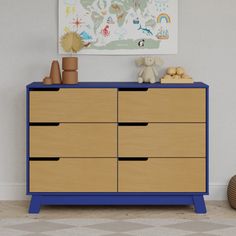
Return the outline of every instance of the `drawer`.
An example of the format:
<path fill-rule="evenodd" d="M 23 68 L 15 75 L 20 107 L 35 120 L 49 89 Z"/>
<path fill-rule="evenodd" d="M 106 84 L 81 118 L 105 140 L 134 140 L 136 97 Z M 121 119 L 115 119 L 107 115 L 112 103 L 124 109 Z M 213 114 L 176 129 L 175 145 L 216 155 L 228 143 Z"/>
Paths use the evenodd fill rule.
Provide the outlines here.
<path fill-rule="evenodd" d="M 206 157 L 206 128 L 204 123 L 150 123 L 148 124 L 141 124 L 145 126 L 124 126 L 121 123 L 118 130 L 119 138 L 118 142 L 119 148 L 119 156 L 122 157 L 190 157 Z M 126 125 L 132 125 L 131 123 Z"/>
<path fill-rule="evenodd" d="M 112 158 L 71 158 L 59 158 L 61 159 L 49 160 L 41 160 L 37 161 L 33 160 L 30 161 L 30 192 L 117 192 L 117 160 Z"/>
<path fill-rule="evenodd" d="M 30 91 L 30 122 L 117 122 L 117 89 L 61 89 L 58 91 Z"/>
<path fill-rule="evenodd" d="M 149 89 L 146 91 L 119 91 L 119 122 L 206 122 L 206 94 L 206 89 Z"/>
<path fill-rule="evenodd" d="M 117 157 L 117 124 L 78 124 L 62 123 L 57 126 L 30 126 L 30 156 L 33 157 Z"/>
<path fill-rule="evenodd" d="M 124 159 L 123 161 L 119 160 L 118 185 L 118 191 L 121 192 L 206 192 L 206 160 L 203 158 L 150 158 L 146 160 L 142 160 L 131 159 L 127 161 Z M 134 160 L 136 161 L 129 161 Z"/>

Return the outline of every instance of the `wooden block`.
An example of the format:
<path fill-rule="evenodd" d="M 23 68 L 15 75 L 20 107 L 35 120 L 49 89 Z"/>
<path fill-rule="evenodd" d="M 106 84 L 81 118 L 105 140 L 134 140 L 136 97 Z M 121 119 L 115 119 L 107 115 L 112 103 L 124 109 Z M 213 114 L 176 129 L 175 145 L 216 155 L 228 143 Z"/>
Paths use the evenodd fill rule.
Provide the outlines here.
<path fill-rule="evenodd" d="M 46 85 L 51 85 L 52 83 L 52 79 L 49 77 L 45 77 L 43 80 L 43 84 Z"/>
<path fill-rule="evenodd" d="M 76 71 L 63 71 L 62 74 L 62 83 L 65 84 L 77 84 L 78 82 L 78 72 Z"/>
<path fill-rule="evenodd" d="M 76 71 L 78 68 L 78 58 L 76 57 L 63 57 L 62 60 L 62 66 L 63 70 L 70 71 Z"/>
<path fill-rule="evenodd" d="M 180 78 L 182 79 L 161 79 L 161 83 L 164 84 L 192 84 L 194 83 L 193 79 L 186 79 Z"/>

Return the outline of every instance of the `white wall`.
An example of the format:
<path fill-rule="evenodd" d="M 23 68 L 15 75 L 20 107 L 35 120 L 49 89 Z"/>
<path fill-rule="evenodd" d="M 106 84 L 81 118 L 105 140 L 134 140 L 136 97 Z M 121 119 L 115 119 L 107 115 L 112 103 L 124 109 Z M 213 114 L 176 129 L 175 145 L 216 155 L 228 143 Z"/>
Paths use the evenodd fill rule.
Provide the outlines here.
<path fill-rule="evenodd" d="M 167 65 L 184 65 L 196 81 L 202 81 L 210 84 L 210 180 L 211 190 L 210 199 L 222 199 L 226 198 L 225 190 L 230 176 L 236 174 L 236 95 L 235 91 L 236 79 L 234 70 L 236 66 L 236 31 L 235 18 L 236 0 L 206 0 L 202 1 L 192 0 L 180 0 L 179 9 L 179 55 L 162 56 Z M 24 199 L 25 173 L 25 85 L 33 81 L 38 81 L 48 74 L 50 61 L 55 58 L 59 58 L 57 51 L 57 0 L 0 0 L 0 73 L 1 77 L 0 92 L 0 186 L 0 199 Z M 137 70 L 134 65 L 134 57 L 128 56 L 80 56 L 79 73 L 80 81 L 136 81 Z"/>

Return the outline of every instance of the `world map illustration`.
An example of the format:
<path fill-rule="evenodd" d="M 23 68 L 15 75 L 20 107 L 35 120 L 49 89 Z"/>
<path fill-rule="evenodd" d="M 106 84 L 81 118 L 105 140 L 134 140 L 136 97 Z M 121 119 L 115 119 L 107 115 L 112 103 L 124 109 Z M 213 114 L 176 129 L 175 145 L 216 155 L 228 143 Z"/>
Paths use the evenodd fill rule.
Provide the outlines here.
<path fill-rule="evenodd" d="M 177 0 L 59 0 L 59 40 L 66 32 L 77 32 L 84 41 L 85 47 L 81 52 L 84 53 L 96 53 L 100 54 L 104 53 L 113 54 L 119 53 L 124 54 L 140 54 L 144 53 L 155 54 L 171 54 L 177 53 L 177 41 L 178 5 Z M 59 45 L 60 53 L 64 53 L 62 48 Z"/>

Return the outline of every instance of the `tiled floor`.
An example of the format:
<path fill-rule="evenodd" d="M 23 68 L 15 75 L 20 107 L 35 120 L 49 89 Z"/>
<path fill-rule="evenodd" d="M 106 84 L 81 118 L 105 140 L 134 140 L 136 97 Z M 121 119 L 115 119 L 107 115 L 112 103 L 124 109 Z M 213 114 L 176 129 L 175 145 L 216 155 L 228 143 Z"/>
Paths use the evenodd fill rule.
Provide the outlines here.
<path fill-rule="evenodd" d="M 219 235 L 236 236 L 236 210 L 231 209 L 226 202 L 207 202 L 208 213 L 205 215 L 198 215 L 194 213 L 192 208 L 184 206 L 182 207 L 129 207 L 80 207 L 76 206 L 66 207 L 43 207 L 39 215 L 31 215 L 27 214 L 28 202 L 0 202 L 0 236 L 55 236 L 103 236 L 129 236 L 133 235 L 157 236 L 179 236 L 183 235 L 190 236 L 208 236 Z"/>

